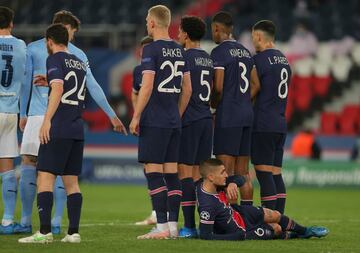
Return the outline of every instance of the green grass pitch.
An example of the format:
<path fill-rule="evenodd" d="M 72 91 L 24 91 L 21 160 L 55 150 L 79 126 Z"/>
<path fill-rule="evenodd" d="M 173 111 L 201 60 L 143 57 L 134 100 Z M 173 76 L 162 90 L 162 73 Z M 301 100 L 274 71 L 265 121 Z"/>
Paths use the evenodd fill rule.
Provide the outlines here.
<path fill-rule="evenodd" d="M 296 240 L 282 241 L 278 240 L 270 241 L 247 241 L 235 242 L 188 240 L 183 239 L 158 241 L 150 240 L 143 241 L 137 240 L 136 236 L 147 232 L 151 227 L 139 227 L 132 224 L 148 215 L 150 211 L 150 203 L 144 186 L 82 184 L 82 190 L 84 197 L 84 203 L 82 212 L 80 232 L 82 237 L 82 243 L 77 245 L 71 244 L 64 244 L 60 242 L 61 236 L 56 236 L 54 243 L 47 245 L 21 245 L 16 242 L 20 235 L 0 236 L 0 253 L 42 252 L 53 253 L 57 252 L 66 253 L 74 252 L 78 253 L 87 252 L 130 252 L 137 253 L 154 252 L 158 253 L 163 252 L 199 252 L 203 253 L 252 252 L 291 252 L 345 253 L 360 252 L 360 219 L 359 215 L 360 205 L 360 189 L 347 189 L 333 188 L 329 189 L 301 188 L 288 188 L 288 197 L 286 209 L 286 213 L 300 223 L 307 225 L 315 224 L 327 226 L 330 230 L 329 236 L 322 239 Z M 35 207 L 33 219 L 35 224 L 33 230 L 38 230 L 38 219 Z M 255 189 L 255 204 L 259 204 L 258 195 L 258 189 Z M 17 220 L 20 215 L 19 202 L 16 213 Z M 64 227 L 67 226 L 66 214 L 63 221 Z M 1 214 L 3 207 L 0 203 Z"/>

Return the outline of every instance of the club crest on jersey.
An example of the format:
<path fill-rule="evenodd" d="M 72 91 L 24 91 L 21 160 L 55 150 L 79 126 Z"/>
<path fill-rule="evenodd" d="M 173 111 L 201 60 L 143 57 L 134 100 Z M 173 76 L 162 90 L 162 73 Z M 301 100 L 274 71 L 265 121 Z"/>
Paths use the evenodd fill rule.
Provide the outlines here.
<path fill-rule="evenodd" d="M 202 211 L 200 214 L 200 218 L 204 220 L 209 220 L 210 219 L 210 215 L 209 212 L 205 211 Z"/>

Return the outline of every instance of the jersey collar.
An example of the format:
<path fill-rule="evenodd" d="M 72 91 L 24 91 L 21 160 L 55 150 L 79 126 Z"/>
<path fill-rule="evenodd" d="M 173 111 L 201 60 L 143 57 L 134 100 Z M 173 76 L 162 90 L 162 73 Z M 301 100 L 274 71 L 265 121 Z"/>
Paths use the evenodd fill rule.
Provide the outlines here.
<path fill-rule="evenodd" d="M 11 35 L 0 35 L 0 38 L 13 38 L 13 36 Z"/>

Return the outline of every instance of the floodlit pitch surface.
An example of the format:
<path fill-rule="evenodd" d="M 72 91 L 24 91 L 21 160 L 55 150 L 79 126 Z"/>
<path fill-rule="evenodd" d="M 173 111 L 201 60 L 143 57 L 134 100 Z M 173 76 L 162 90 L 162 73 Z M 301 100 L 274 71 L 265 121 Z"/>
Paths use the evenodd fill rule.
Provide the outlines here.
<path fill-rule="evenodd" d="M 360 207 L 360 189 L 326 188 L 292 188 L 288 190 L 288 197 L 286 209 L 286 213 L 301 223 L 307 225 L 326 225 L 330 230 L 328 237 L 321 239 L 298 240 L 280 241 L 240 241 L 236 242 L 189 240 L 184 239 L 159 241 L 153 240 L 138 241 L 135 237 L 148 231 L 152 227 L 140 227 L 133 225 L 134 222 L 140 220 L 150 213 L 150 204 L 146 188 L 142 186 L 104 185 L 82 184 L 82 191 L 85 199 L 82 212 L 80 232 L 82 237 L 82 243 L 77 245 L 60 243 L 61 236 L 55 236 L 55 242 L 48 245 L 20 245 L 16 240 L 24 235 L 0 236 L 0 253 L 44 252 L 53 253 L 111 252 L 138 252 L 142 253 L 149 252 L 169 252 L 173 253 L 180 252 L 222 253 L 233 252 L 296 252 L 341 253 L 360 252 L 360 217 L 359 213 Z M 37 212 L 34 212 L 33 218 L 34 224 L 33 232 L 39 229 Z M 16 220 L 20 218 L 20 202 L 18 202 L 16 213 Z M 258 195 L 258 189 L 255 191 L 255 204 L 259 204 Z M 64 228 L 63 233 L 67 225 L 66 214 L 63 220 Z M 2 215 L 3 206 L 1 202 L 0 209 Z"/>

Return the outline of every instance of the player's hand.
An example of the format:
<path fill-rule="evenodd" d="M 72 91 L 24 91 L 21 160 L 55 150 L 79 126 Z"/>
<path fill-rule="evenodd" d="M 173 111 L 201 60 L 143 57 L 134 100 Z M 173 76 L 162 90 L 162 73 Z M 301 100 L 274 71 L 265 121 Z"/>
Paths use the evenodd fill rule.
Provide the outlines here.
<path fill-rule="evenodd" d="M 139 119 L 134 117 L 131 122 L 129 126 L 130 133 L 136 136 L 139 136 Z"/>
<path fill-rule="evenodd" d="M 44 75 L 38 74 L 40 75 L 35 75 L 33 80 L 33 84 L 36 86 L 48 87 L 48 84 L 46 76 Z"/>
<path fill-rule="evenodd" d="M 127 135 L 127 131 L 125 127 L 121 121 L 116 115 L 115 117 L 111 118 L 111 124 L 113 125 L 113 129 L 115 132 L 119 132 L 125 134 L 123 135 Z"/>
<path fill-rule="evenodd" d="M 47 144 L 50 140 L 50 134 L 51 122 L 48 120 L 46 120 L 44 119 L 43 123 L 40 129 L 40 135 L 39 133 L 40 143 L 43 144 Z"/>
<path fill-rule="evenodd" d="M 238 188 L 236 184 L 234 183 L 230 183 L 227 188 L 227 193 L 229 201 L 230 200 L 237 200 L 238 196 Z"/>
<path fill-rule="evenodd" d="M 25 118 L 20 118 L 19 125 L 20 130 L 23 132 L 27 122 L 27 117 L 23 117 Z"/>

